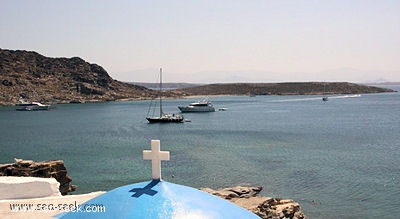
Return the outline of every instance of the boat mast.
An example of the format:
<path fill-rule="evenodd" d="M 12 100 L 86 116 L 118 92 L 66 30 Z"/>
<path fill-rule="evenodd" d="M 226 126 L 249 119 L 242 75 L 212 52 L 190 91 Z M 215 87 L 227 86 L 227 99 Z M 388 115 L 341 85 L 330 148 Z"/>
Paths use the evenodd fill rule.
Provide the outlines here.
<path fill-rule="evenodd" d="M 162 68 L 160 68 L 160 85 L 159 89 L 160 103 L 160 118 L 161 118 L 163 114 L 162 105 Z"/>

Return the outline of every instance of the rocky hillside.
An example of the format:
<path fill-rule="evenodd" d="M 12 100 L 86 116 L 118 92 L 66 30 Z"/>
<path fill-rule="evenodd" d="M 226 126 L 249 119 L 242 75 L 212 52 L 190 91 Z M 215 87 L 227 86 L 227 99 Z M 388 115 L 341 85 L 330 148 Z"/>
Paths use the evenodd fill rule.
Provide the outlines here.
<path fill-rule="evenodd" d="M 76 102 L 109 101 L 121 99 L 133 99 L 150 98 L 155 92 L 144 87 L 121 82 L 112 79 L 102 67 L 96 64 L 91 64 L 78 57 L 68 58 L 49 58 L 32 51 L 17 51 L 0 49 L 0 105 L 12 105 L 18 102 L 20 97 L 27 101 L 37 101 L 45 103 L 65 103 Z"/>
<path fill-rule="evenodd" d="M 194 87 L 175 90 L 177 94 L 185 96 L 194 95 L 311 95 L 334 94 L 355 94 L 370 93 L 391 92 L 395 92 L 389 89 L 344 82 L 331 82 L 327 83 L 323 82 L 294 82 L 290 83 L 237 83 L 215 84 L 206 85 Z"/>

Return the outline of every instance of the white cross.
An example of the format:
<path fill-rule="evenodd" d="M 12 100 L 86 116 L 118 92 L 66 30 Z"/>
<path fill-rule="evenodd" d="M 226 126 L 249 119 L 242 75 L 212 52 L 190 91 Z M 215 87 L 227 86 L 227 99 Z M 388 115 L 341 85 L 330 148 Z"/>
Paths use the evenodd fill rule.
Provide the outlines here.
<path fill-rule="evenodd" d="M 152 179 L 157 180 L 161 180 L 161 160 L 169 160 L 170 156 L 169 151 L 160 151 L 160 140 L 151 140 L 151 150 L 144 150 L 143 153 L 143 159 L 146 160 L 152 160 Z"/>

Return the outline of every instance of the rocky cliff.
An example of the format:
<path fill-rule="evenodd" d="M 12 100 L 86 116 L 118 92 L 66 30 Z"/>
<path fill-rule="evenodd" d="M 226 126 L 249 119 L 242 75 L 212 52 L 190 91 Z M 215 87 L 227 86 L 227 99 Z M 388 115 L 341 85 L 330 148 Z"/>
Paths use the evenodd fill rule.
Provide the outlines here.
<path fill-rule="evenodd" d="M 78 57 L 68 58 L 49 58 L 32 51 L 17 51 L 0 49 L 0 105 L 12 105 L 18 102 L 19 98 L 23 98 L 27 101 L 37 101 L 45 103 L 64 103 L 77 102 L 100 101 L 109 101 L 121 99 L 133 99 L 150 98 L 155 92 L 144 87 L 121 82 L 112 79 L 102 67 L 96 64 L 91 64 Z"/>

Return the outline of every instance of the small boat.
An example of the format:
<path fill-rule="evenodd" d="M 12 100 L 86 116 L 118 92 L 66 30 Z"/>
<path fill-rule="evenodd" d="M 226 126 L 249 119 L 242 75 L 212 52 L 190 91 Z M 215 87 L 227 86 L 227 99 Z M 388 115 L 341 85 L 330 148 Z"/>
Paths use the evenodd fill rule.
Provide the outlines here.
<path fill-rule="evenodd" d="M 150 117 L 149 114 L 151 106 L 150 104 L 150 106 L 147 117 L 145 118 L 147 119 L 149 123 L 179 123 L 184 121 L 184 117 L 182 115 L 176 114 L 166 114 L 163 112 L 162 105 L 162 70 L 160 67 L 160 78 L 159 97 L 159 114 L 158 116 L 154 116 L 154 115 Z"/>
<path fill-rule="evenodd" d="M 323 96 L 322 99 L 322 101 L 328 101 L 328 96 Z M 326 83 L 324 83 L 324 91 L 323 91 L 325 95 L 326 93 Z"/>
<path fill-rule="evenodd" d="M 37 102 L 27 102 L 22 99 L 21 99 L 18 101 L 20 102 L 15 105 L 17 106 L 16 110 L 21 111 L 30 111 L 45 110 L 49 110 L 51 107 L 51 105 L 47 105 Z"/>
<path fill-rule="evenodd" d="M 217 110 L 222 111 L 227 111 L 227 108 L 220 108 Z"/>
<path fill-rule="evenodd" d="M 189 104 L 188 106 L 178 106 L 178 107 L 180 111 L 185 113 L 192 112 L 215 112 L 215 109 L 212 103 L 208 98 L 204 98 L 203 100 Z"/>

